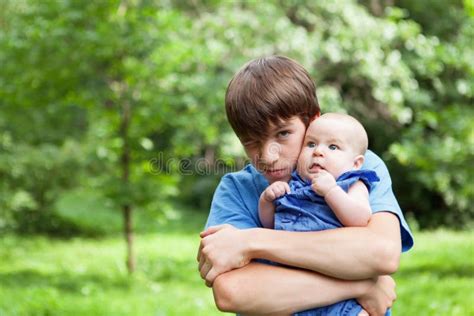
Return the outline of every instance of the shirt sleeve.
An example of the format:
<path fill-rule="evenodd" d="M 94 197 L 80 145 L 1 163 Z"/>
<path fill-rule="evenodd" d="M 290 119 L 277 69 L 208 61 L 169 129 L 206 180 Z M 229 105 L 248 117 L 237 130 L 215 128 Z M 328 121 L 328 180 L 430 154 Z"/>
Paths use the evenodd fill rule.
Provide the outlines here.
<path fill-rule="evenodd" d="M 259 219 L 255 217 L 253 213 L 245 202 L 245 200 L 251 197 L 247 192 L 241 192 L 236 184 L 236 180 L 230 175 L 225 175 L 221 180 L 214 194 L 208 219 L 206 224 L 206 228 L 217 225 L 225 224 L 229 224 L 241 229 L 260 227 Z M 244 187 L 240 186 L 242 191 Z"/>
<path fill-rule="evenodd" d="M 404 252 L 410 249 L 413 245 L 413 236 L 403 215 L 402 211 L 394 194 L 392 188 L 392 182 L 387 168 L 385 164 L 377 155 L 372 152 L 368 151 L 366 155 L 366 162 L 363 167 L 366 169 L 374 170 L 380 179 L 380 181 L 375 183 L 369 196 L 369 200 L 373 213 L 382 212 L 389 212 L 396 215 L 400 222 L 402 245 L 402 251 Z"/>

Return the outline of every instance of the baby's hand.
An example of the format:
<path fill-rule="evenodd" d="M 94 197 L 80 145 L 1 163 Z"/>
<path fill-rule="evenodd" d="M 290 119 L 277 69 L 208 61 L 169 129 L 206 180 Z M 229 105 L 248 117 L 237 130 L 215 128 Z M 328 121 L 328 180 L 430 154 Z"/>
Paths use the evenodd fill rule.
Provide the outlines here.
<path fill-rule="evenodd" d="M 278 181 L 273 183 L 264 191 L 263 196 L 264 199 L 270 202 L 272 202 L 276 199 L 282 196 L 286 193 L 290 193 L 290 188 L 287 182 Z"/>
<path fill-rule="evenodd" d="M 325 170 L 321 170 L 321 171 L 315 174 L 313 179 L 312 180 L 312 189 L 318 194 L 324 197 L 330 190 L 336 186 L 336 181 L 333 175 L 332 175 L 328 172 Z"/>

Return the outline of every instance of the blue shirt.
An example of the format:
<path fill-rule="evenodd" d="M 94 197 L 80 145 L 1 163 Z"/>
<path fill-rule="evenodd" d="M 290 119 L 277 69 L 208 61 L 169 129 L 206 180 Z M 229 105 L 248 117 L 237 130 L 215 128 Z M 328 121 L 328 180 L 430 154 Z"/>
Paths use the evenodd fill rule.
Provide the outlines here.
<path fill-rule="evenodd" d="M 214 194 L 210 212 L 206 225 L 206 227 L 218 225 L 227 223 L 241 229 L 262 227 L 258 214 L 258 203 L 260 195 L 269 184 L 265 177 L 256 170 L 253 166 L 249 164 L 240 171 L 224 175 L 221 180 Z M 408 251 L 413 245 L 413 237 L 392 190 L 390 176 L 384 162 L 375 154 L 369 150 L 365 156 L 365 161 L 362 168 L 375 171 L 379 177 L 381 181 L 374 184 L 369 196 L 370 205 L 373 213 L 383 211 L 387 211 L 394 214 L 398 217 L 400 224 L 402 247 L 402 251 Z"/>

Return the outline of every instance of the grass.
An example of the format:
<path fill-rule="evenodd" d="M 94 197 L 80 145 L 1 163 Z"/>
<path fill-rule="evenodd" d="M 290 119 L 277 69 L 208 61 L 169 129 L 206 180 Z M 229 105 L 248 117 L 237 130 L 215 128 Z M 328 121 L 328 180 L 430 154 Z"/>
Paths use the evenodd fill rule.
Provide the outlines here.
<path fill-rule="evenodd" d="M 120 236 L 97 239 L 85 238 L 77 238 L 66 240 L 54 240 L 44 237 L 21 237 L 10 235 L 4 236 L 0 241 L 0 315 L 172 315 L 216 315 L 220 314 L 214 306 L 211 290 L 204 286 L 197 271 L 197 265 L 195 259 L 199 238 L 197 233 L 204 224 L 205 216 L 194 213 L 186 212 L 181 220 L 176 220 L 166 225 L 155 224 L 156 233 L 139 233 L 136 237 L 137 272 L 131 277 L 127 275 L 124 263 L 124 242 Z M 138 222 L 148 219 L 139 217 Z"/>
<path fill-rule="evenodd" d="M 196 250 L 199 240 L 197 234 L 206 217 L 197 213 L 185 212 L 181 218 L 170 223 L 168 227 L 156 224 L 156 233 L 143 232 L 136 235 L 137 271 L 132 277 L 128 277 L 124 265 L 124 244 L 120 236 L 97 239 L 77 238 L 66 240 L 54 240 L 44 237 L 20 237 L 12 235 L 3 236 L 0 240 L 0 315 L 178 315 L 221 315 L 214 306 L 211 290 L 204 286 L 198 274 L 195 259 Z M 416 247 L 402 257 L 401 269 L 396 275 L 398 299 L 393 309 L 393 315 L 474 315 L 473 303 L 474 299 L 474 261 L 473 232 L 436 231 L 416 233 Z"/>
<path fill-rule="evenodd" d="M 461 316 L 474 315 L 474 234 L 470 232 L 455 232 L 439 230 L 441 231 L 419 233 L 415 234 L 415 248 L 402 256 L 400 269 L 395 276 L 397 284 L 397 291 L 398 299 L 394 308 L 394 313 L 398 315 L 457 315 Z"/>

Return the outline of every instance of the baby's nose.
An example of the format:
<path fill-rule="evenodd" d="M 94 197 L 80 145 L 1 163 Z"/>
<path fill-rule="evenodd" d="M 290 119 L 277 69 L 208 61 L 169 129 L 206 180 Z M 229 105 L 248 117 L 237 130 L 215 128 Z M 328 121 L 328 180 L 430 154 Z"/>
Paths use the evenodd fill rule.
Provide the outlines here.
<path fill-rule="evenodd" d="M 323 154 L 322 146 L 318 145 L 313 149 L 313 155 L 318 156 L 322 156 Z"/>

